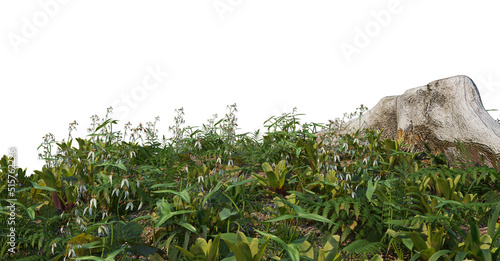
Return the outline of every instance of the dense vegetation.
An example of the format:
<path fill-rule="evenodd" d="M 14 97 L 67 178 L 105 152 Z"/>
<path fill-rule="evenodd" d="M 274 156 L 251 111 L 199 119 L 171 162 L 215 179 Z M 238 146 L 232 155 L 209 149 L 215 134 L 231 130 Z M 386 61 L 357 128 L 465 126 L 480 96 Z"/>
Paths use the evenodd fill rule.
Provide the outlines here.
<path fill-rule="evenodd" d="M 184 127 L 183 109 L 176 110 L 175 124 L 170 129 L 174 137 L 167 139 L 158 137 L 156 121 L 134 127 L 127 123 L 123 132 L 113 129 L 117 122 L 111 118 L 111 108 L 103 119 L 93 116 L 88 138 L 72 138 L 71 133 L 77 122 L 70 124 L 68 141 L 56 142 L 49 133 L 40 146 L 44 167 L 28 177 L 23 169 L 10 167 L 13 159 L 5 155 L 0 161 L 3 184 L 0 188 L 2 204 L 1 259 L 39 260 L 315 260 L 499 260 L 500 232 L 497 225 L 500 209 L 500 177 L 497 170 L 483 166 L 449 163 L 443 155 L 415 151 L 396 140 L 381 140 L 381 130 L 359 130 L 353 134 L 340 134 L 346 119 L 362 114 L 366 109 L 362 106 L 354 113 L 323 126 L 318 124 L 301 124 L 296 111 L 266 120 L 266 134 L 254 133 L 236 134 L 236 105 L 229 105 L 226 116 L 217 121 L 216 115 L 199 129 Z M 15 254 L 11 253 L 9 233 L 15 227 Z M 9 223 L 12 207 L 15 206 L 15 226 Z M 10 185 L 13 175 L 17 175 L 15 185 Z M 15 196 L 8 193 L 13 186 L 16 190 Z M 319 140 L 317 134 L 321 129 L 323 133 Z"/>

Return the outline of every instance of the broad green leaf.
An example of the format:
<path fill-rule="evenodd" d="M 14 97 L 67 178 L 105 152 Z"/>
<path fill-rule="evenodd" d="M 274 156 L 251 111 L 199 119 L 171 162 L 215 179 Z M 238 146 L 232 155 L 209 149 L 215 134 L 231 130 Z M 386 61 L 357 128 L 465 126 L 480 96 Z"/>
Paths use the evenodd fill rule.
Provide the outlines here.
<path fill-rule="evenodd" d="M 241 242 L 237 244 L 237 246 L 243 254 L 245 257 L 244 261 L 245 260 L 251 261 L 253 258 L 252 259 L 252 254 L 249 243 Z M 239 261 L 238 259 L 237 261 Z"/>
<path fill-rule="evenodd" d="M 123 223 L 122 222 L 115 224 L 113 227 L 113 236 L 114 238 L 123 240 L 132 239 L 138 238 L 142 234 L 143 230 L 142 226 L 139 224 L 135 222 Z"/>
<path fill-rule="evenodd" d="M 262 164 L 262 167 L 265 173 L 270 172 L 274 172 L 271 165 L 268 163 L 266 162 Z"/>
<path fill-rule="evenodd" d="M 187 257 L 192 259 L 195 258 L 195 255 L 183 248 L 177 245 L 175 247 L 179 250 Z"/>
<path fill-rule="evenodd" d="M 221 236 L 220 232 L 218 235 L 211 243 L 208 255 L 208 261 L 215 261 L 218 256 L 219 247 Z"/>
<path fill-rule="evenodd" d="M 469 234 L 469 235 L 474 243 L 475 245 L 480 246 L 480 235 L 479 228 L 477 224 L 474 219 L 475 218 L 469 217 L 468 216 L 468 221 L 470 229 Z"/>
<path fill-rule="evenodd" d="M 374 182 L 376 183 L 374 184 L 371 179 L 368 182 L 368 188 L 367 186 L 366 196 L 369 202 L 371 202 L 374 191 L 375 192 L 377 185 L 378 181 Z"/>
<path fill-rule="evenodd" d="M 253 238 L 255 239 L 251 240 L 250 244 L 250 248 L 252 253 L 252 256 L 258 255 L 256 254 L 259 252 L 259 248 L 258 244 L 259 246 L 258 240 L 257 238 Z"/>
<path fill-rule="evenodd" d="M 411 251 L 412 250 L 414 245 L 412 240 L 409 238 L 403 238 L 402 241 L 405 246 Z"/>
<path fill-rule="evenodd" d="M 455 259 L 453 260 L 458 261 L 463 261 L 466 257 L 468 253 L 467 252 L 459 251 L 455 254 Z"/>
<path fill-rule="evenodd" d="M 282 215 L 265 221 L 261 221 L 265 223 L 270 222 L 276 222 L 278 221 L 290 219 L 298 217 L 297 215 L 293 215 L 285 214 L 287 215 Z"/>
<path fill-rule="evenodd" d="M 464 205 L 463 203 L 452 200 L 448 200 L 444 199 L 431 195 L 431 196 L 439 202 L 434 208 L 437 209 L 447 204 L 459 205 L 460 206 Z"/>
<path fill-rule="evenodd" d="M 301 214 L 297 216 L 300 218 L 301 218 L 313 220 L 321 222 L 323 222 L 331 224 L 335 224 L 335 223 L 328 219 L 322 216 L 316 214 L 312 214 L 308 213 L 306 214 Z"/>
<path fill-rule="evenodd" d="M 421 251 L 428 248 L 427 244 L 426 243 L 422 238 L 420 233 L 412 232 L 408 232 L 407 234 L 408 236 L 412 241 L 417 251 Z"/>
<path fill-rule="evenodd" d="M 265 253 L 265 251 L 270 240 L 270 237 L 267 237 L 266 241 L 259 247 L 259 250 L 257 254 L 253 256 L 253 261 L 260 261 Z M 255 239 L 253 239 L 252 242 L 252 243 L 257 240 Z"/>
<path fill-rule="evenodd" d="M 175 195 L 177 195 L 187 203 L 191 203 L 189 192 L 194 186 L 193 186 L 186 188 L 180 192 L 172 190 L 167 190 L 153 191 L 153 193 L 171 193 Z"/>
<path fill-rule="evenodd" d="M 110 164 L 110 165 L 118 168 L 122 170 L 127 171 L 127 169 L 123 163 L 121 162 L 117 163 L 119 164 Z"/>
<path fill-rule="evenodd" d="M 204 198 L 202 204 L 202 206 L 204 206 L 206 202 L 215 192 L 219 190 L 222 185 L 222 181 L 219 181 L 216 186 L 216 187 L 211 190 Z"/>
<path fill-rule="evenodd" d="M 236 211 L 232 212 L 227 208 L 224 208 L 220 213 L 219 211 L 219 216 L 221 221 L 225 221 L 224 220 L 231 217 L 232 216 L 234 216 L 238 214 L 239 212 Z"/>
<path fill-rule="evenodd" d="M 59 192 L 59 190 L 53 188 L 48 186 L 41 186 L 37 183 L 30 181 L 28 181 L 32 184 L 33 188 L 41 190 L 49 191 L 54 192 Z"/>
<path fill-rule="evenodd" d="M 283 240 L 276 236 L 265 232 L 260 231 L 256 229 L 254 230 L 263 236 L 268 237 L 280 244 L 285 250 L 292 261 L 300 261 L 300 254 L 297 248 L 292 247 L 286 244 Z"/>
<path fill-rule="evenodd" d="M 280 180 L 279 182 L 278 178 L 274 172 L 266 172 L 266 176 L 268 180 L 269 184 L 268 184 L 271 189 L 275 189 L 280 187 Z"/>
<path fill-rule="evenodd" d="M 228 186 L 225 191 L 227 192 L 229 190 L 234 187 L 249 183 L 258 180 L 256 179 L 247 179 L 249 180 L 244 180 L 236 182 L 232 182 L 231 185 Z"/>
<path fill-rule="evenodd" d="M 299 252 L 302 257 L 306 257 L 312 259 L 313 261 L 314 257 L 314 250 L 312 246 L 308 241 L 304 241 L 303 243 L 298 246 Z"/>
<path fill-rule="evenodd" d="M 175 187 L 179 184 L 175 183 L 168 183 L 166 184 L 156 184 L 151 186 L 151 189 L 162 188 L 171 187 Z"/>
<path fill-rule="evenodd" d="M 449 253 L 452 253 L 452 251 L 448 250 L 441 250 L 435 253 L 430 257 L 429 261 L 437 261 L 440 257 Z"/>
<path fill-rule="evenodd" d="M 420 251 L 420 253 L 419 254 L 426 260 L 430 259 L 431 256 L 436 253 L 436 250 L 434 248 L 430 247 L 430 248 Z"/>
<path fill-rule="evenodd" d="M 224 240 L 226 244 L 230 249 L 233 253 L 237 261 L 241 260 L 245 260 L 245 254 L 234 244 L 228 240 L 226 239 L 222 239 Z"/>
<path fill-rule="evenodd" d="M 160 226 L 169 219 L 174 216 L 177 215 L 185 214 L 190 213 L 197 212 L 194 210 L 182 210 L 180 211 L 172 212 L 165 215 L 162 215 L 157 223 L 156 222 L 155 228 L 157 228 Z"/>
<path fill-rule="evenodd" d="M 248 240 L 244 234 L 245 233 L 243 233 L 239 231 L 237 233 L 236 239 L 238 243 L 241 242 L 248 244 L 249 243 Z"/>
<path fill-rule="evenodd" d="M 197 231 L 195 227 L 189 223 L 185 222 L 176 222 L 174 223 L 178 224 L 183 227 L 187 229 L 191 232 L 193 233 L 197 233 Z"/>

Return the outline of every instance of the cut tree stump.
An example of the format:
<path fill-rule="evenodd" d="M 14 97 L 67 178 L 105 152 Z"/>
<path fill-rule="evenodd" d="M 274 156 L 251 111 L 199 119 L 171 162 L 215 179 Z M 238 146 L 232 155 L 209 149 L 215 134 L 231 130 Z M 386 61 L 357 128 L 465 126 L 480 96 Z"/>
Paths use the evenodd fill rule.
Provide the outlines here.
<path fill-rule="evenodd" d="M 362 115 L 361 119 L 357 118 L 350 121 L 347 126 L 347 132 L 353 132 L 360 128 L 383 129 L 382 139 L 396 139 L 403 138 L 404 143 L 412 146 L 413 151 L 425 151 L 422 141 L 426 142 L 434 154 L 443 153 L 451 163 L 469 158 L 478 165 L 486 165 L 500 170 L 500 126 L 484 108 L 477 88 L 473 81 L 467 76 L 455 76 L 449 78 L 438 80 L 423 86 L 410 89 L 398 96 L 389 96 L 381 99 L 376 106 Z M 457 140 L 463 144 L 464 151 L 460 150 Z"/>

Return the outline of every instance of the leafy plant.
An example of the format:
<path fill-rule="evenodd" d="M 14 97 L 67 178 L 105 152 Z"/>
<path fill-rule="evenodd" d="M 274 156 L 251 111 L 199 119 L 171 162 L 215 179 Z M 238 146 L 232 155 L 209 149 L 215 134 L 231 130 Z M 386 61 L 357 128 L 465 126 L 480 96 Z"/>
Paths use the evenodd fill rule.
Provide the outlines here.
<path fill-rule="evenodd" d="M 285 184 L 287 177 L 288 172 L 289 174 L 289 168 L 286 163 L 286 161 L 282 160 L 274 168 L 270 164 L 266 162 L 262 164 L 262 168 L 266 177 L 263 177 L 257 174 L 252 175 L 262 184 L 268 187 L 272 191 L 278 194 L 282 195 L 286 195 L 286 189 Z"/>
<path fill-rule="evenodd" d="M 219 245 L 221 237 L 221 233 L 215 237 L 214 240 L 205 241 L 205 239 L 201 238 L 196 239 L 195 244 L 191 246 L 190 252 L 178 246 L 175 247 L 180 250 L 185 256 L 191 260 L 201 260 L 214 261 L 219 260 Z"/>
<path fill-rule="evenodd" d="M 243 233 L 238 231 L 236 234 L 236 243 L 231 242 L 231 240 L 223 238 L 224 242 L 226 243 L 234 255 L 234 260 L 238 261 L 257 261 L 261 260 L 265 253 L 265 251 L 270 239 L 270 237 L 267 238 L 264 243 L 259 246 L 259 240 L 256 238 L 254 238 L 249 242 L 247 238 Z M 223 260 L 233 260 L 232 258 L 226 258 Z"/>

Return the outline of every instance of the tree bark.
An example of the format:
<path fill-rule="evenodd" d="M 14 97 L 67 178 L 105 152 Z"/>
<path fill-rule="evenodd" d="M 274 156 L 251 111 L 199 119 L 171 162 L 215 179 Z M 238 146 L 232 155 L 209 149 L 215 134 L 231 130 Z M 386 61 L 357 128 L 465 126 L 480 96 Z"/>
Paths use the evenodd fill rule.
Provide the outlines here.
<path fill-rule="evenodd" d="M 426 142 L 433 153 L 444 153 L 450 162 L 462 161 L 468 158 L 478 165 L 486 165 L 500 169 L 500 126 L 484 108 L 477 88 L 473 81 L 467 76 L 456 76 L 435 81 L 423 86 L 410 89 L 401 95 L 382 98 L 376 106 L 362 115 L 361 119 L 357 118 L 352 120 L 348 123 L 347 132 L 352 132 L 360 128 L 383 129 L 382 139 L 396 139 L 403 138 L 405 144 L 411 145 L 414 151 L 425 151 L 422 142 Z M 462 142 L 464 150 L 461 150 L 456 141 Z"/>

